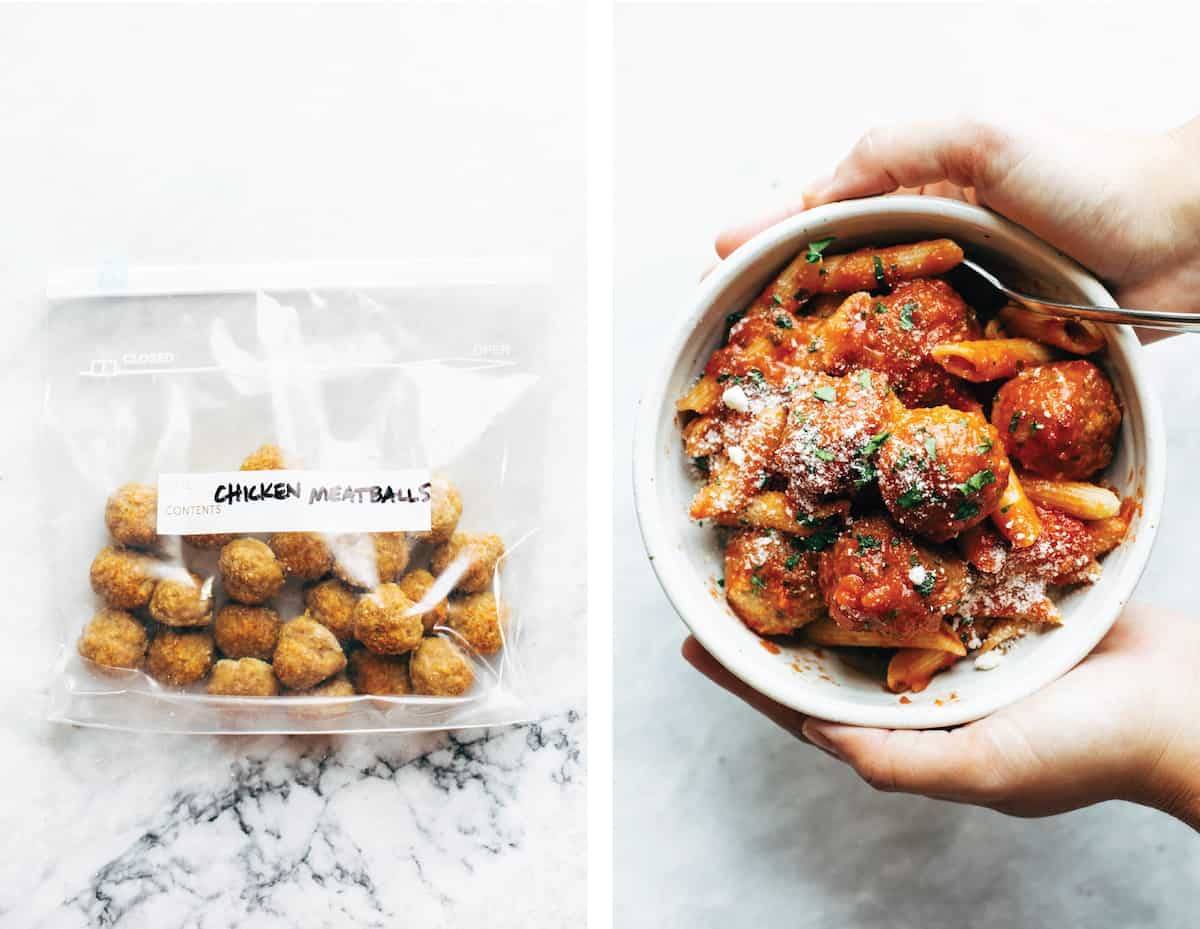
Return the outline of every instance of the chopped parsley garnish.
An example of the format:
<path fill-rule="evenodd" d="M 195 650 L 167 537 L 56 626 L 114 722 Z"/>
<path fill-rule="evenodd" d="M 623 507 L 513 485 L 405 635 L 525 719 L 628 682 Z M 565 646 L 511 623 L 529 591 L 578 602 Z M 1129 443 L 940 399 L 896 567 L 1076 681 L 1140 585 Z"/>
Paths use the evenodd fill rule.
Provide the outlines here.
<path fill-rule="evenodd" d="M 833 402 L 836 398 L 836 393 L 833 387 L 826 385 L 815 388 L 812 395 L 817 399 L 827 402 Z"/>
<path fill-rule="evenodd" d="M 815 456 L 819 459 L 826 462 L 833 461 L 835 457 L 832 453 L 818 446 L 814 446 L 813 451 Z"/>
<path fill-rule="evenodd" d="M 1023 414 L 1021 411 L 1015 411 L 1012 416 L 1007 430 L 1011 433 L 1015 432 L 1018 426 L 1020 420 Z"/>
<path fill-rule="evenodd" d="M 785 560 L 785 567 L 787 570 L 791 570 L 795 568 L 801 559 L 801 554 L 792 554 Z"/>
<path fill-rule="evenodd" d="M 773 294 L 771 299 L 774 306 L 782 306 L 783 302 L 782 298 L 777 294 Z"/>
<path fill-rule="evenodd" d="M 989 438 L 980 443 L 978 447 L 978 452 L 981 454 L 985 454 L 991 451 L 993 447 L 993 441 Z"/>
<path fill-rule="evenodd" d="M 936 460 L 937 456 L 936 451 L 936 442 L 932 436 L 927 436 L 924 441 L 924 448 L 928 457 L 933 460 Z"/>
<path fill-rule="evenodd" d="M 742 310 L 731 313 L 726 316 L 726 325 L 731 327 L 739 321 L 745 316 L 746 310 Z"/>
<path fill-rule="evenodd" d="M 979 514 L 980 510 L 980 506 L 974 502 L 969 500 L 965 500 L 960 503 L 955 512 L 953 518 L 956 520 L 970 520 Z"/>
<path fill-rule="evenodd" d="M 755 385 L 759 387 L 766 387 L 765 377 L 760 369 L 755 368 L 748 371 L 748 376 Z"/>
<path fill-rule="evenodd" d="M 933 572 L 927 571 L 922 581 L 914 586 L 917 592 L 924 596 L 929 596 L 933 591 L 936 581 L 936 577 Z"/>
<path fill-rule="evenodd" d="M 995 482 L 996 479 L 994 473 L 989 469 L 985 469 L 975 473 L 958 487 L 959 492 L 966 496 L 972 495 L 980 491 L 984 487 Z"/>
<path fill-rule="evenodd" d="M 802 425 L 806 423 L 808 419 L 808 415 L 798 410 L 792 412 L 792 419 L 795 424 Z"/>
<path fill-rule="evenodd" d="M 718 383 L 724 383 L 731 379 L 732 375 L 728 373 L 723 373 L 718 375 L 716 379 Z"/>
<path fill-rule="evenodd" d="M 907 448 L 903 448 L 896 461 L 893 467 L 893 472 L 895 473 L 905 468 L 910 462 L 912 457 L 911 450 Z"/>
<path fill-rule="evenodd" d="M 874 275 L 876 282 L 881 289 L 886 288 L 887 284 L 882 261 L 878 255 L 874 255 L 873 259 Z"/>
<path fill-rule="evenodd" d="M 1041 430 L 1045 428 L 1045 424 L 1040 422 L 1034 419 L 1031 423 L 1030 428 L 1031 432 L 1036 432 Z"/>
<path fill-rule="evenodd" d="M 707 476 L 710 470 L 709 456 L 700 456 L 692 459 L 694 465 L 701 474 Z"/>
<path fill-rule="evenodd" d="M 874 312 L 878 315 L 886 314 L 888 309 L 884 303 L 877 301 L 874 305 Z"/>
<path fill-rule="evenodd" d="M 775 318 L 775 325 L 780 328 L 787 329 L 793 329 L 793 322 L 787 316 L 779 316 Z"/>
<path fill-rule="evenodd" d="M 811 340 L 808 346 L 808 353 L 814 353 L 820 350 L 820 343 L 819 339 L 815 338 Z"/>
<path fill-rule="evenodd" d="M 720 588 L 724 588 L 725 586 L 725 578 L 721 578 L 717 580 L 717 583 Z"/>
<path fill-rule="evenodd" d="M 871 375 L 868 370 L 860 370 L 856 376 L 856 380 L 863 389 L 870 390 L 872 386 Z"/>
<path fill-rule="evenodd" d="M 900 311 L 900 328 L 907 331 L 914 329 L 913 312 L 920 307 L 916 302 L 909 301 L 902 305 Z"/>
<path fill-rule="evenodd" d="M 816 264 L 822 260 L 824 250 L 835 240 L 834 236 L 808 243 L 805 257 L 807 262 L 811 264 Z"/>
<path fill-rule="evenodd" d="M 897 500 L 897 504 L 904 509 L 909 509 L 921 505 L 925 500 L 924 492 L 920 488 L 912 487 L 903 493 Z"/>
<path fill-rule="evenodd" d="M 861 457 L 868 458 L 872 457 L 890 437 L 890 431 L 886 431 L 875 434 L 860 450 L 859 454 Z"/>
<path fill-rule="evenodd" d="M 752 574 L 750 578 L 750 582 L 753 588 L 757 591 L 761 591 L 766 589 L 766 582 L 756 574 Z"/>
<path fill-rule="evenodd" d="M 832 545 L 836 540 L 838 533 L 838 524 L 836 518 L 820 521 L 810 517 L 803 517 L 798 520 L 803 525 L 813 528 L 813 532 L 807 536 L 793 536 L 791 541 L 794 548 L 799 551 L 819 552 Z"/>
<path fill-rule="evenodd" d="M 862 554 L 869 550 L 881 548 L 882 543 L 874 536 L 867 534 L 856 534 L 856 538 L 858 543 L 858 553 Z"/>

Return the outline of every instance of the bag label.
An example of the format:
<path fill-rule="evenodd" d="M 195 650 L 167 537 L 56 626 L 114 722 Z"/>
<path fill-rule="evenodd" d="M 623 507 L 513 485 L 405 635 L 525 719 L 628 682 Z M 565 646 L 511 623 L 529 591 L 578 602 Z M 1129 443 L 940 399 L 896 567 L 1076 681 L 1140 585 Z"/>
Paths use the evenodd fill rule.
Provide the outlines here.
<path fill-rule="evenodd" d="M 347 471 L 286 470 L 195 473 L 163 473 L 158 476 L 157 530 L 160 535 L 184 535 L 218 533 L 301 532 L 341 533 L 346 532 L 428 531 L 431 527 L 431 483 L 428 469 Z"/>

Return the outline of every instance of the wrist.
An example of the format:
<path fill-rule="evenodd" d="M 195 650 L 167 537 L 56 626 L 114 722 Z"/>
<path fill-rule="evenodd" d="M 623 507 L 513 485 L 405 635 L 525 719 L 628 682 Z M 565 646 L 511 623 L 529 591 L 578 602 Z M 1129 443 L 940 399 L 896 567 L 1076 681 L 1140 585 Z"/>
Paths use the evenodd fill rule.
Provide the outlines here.
<path fill-rule="evenodd" d="M 1140 787 L 1130 799 L 1159 810 L 1180 820 L 1200 832 L 1200 758 L 1190 757 L 1197 753 L 1185 751 L 1181 746 L 1169 744 L 1156 757 Z"/>

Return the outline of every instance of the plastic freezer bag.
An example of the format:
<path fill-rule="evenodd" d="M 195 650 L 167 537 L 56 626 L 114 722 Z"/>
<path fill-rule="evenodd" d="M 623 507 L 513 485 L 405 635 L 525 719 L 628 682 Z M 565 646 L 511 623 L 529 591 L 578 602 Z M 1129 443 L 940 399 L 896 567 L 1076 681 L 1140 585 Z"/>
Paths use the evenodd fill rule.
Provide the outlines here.
<path fill-rule="evenodd" d="M 538 621 L 531 552 L 539 543 L 547 426 L 538 365 L 548 297 L 546 272 L 537 261 L 307 268 L 149 269 L 97 275 L 74 271 L 52 278 L 46 333 L 46 378 L 40 444 L 47 551 L 52 562 L 53 614 L 63 647 L 51 690 L 51 719 L 77 724 L 148 730 L 207 732 L 288 732 L 435 729 L 524 719 L 521 626 Z"/>

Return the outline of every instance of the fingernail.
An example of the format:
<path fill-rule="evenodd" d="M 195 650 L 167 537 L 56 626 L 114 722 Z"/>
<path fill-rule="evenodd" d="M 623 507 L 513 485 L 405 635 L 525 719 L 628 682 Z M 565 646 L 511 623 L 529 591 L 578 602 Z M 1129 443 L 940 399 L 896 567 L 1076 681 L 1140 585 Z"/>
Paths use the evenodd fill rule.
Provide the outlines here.
<path fill-rule="evenodd" d="M 839 760 L 842 760 L 839 752 L 833 744 L 820 729 L 819 725 L 808 719 L 802 726 L 803 736 L 816 746 Z"/>
<path fill-rule="evenodd" d="M 832 172 L 810 183 L 804 190 L 803 196 L 807 208 L 813 201 L 822 201 L 826 193 L 833 184 L 835 175 Z"/>

